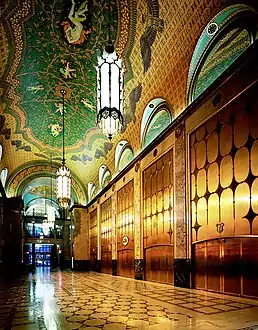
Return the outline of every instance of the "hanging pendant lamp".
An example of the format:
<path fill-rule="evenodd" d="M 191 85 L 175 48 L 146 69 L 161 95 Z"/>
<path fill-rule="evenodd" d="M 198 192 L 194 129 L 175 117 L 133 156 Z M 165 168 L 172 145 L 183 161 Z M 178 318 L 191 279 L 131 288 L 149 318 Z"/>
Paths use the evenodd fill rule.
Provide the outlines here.
<path fill-rule="evenodd" d="M 123 121 L 122 108 L 123 104 L 122 100 L 123 92 L 123 76 L 122 61 L 117 55 L 110 37 L 110 17 L 111 7 L 109 1 L 109 32 L 108 41 L 102 56 L 98 56 L 98 64 L 96 68 L 97 72 L 97 108 L 98 112 L 97 119 L 97 124 L 104 134 L 110 139 L 120 131 L 123 129 Z"/>
<path fill-rule="evenodd" d="M 57 201 L 60 207 L 64 208 L 65 209 L 69 207 L 70 206 L 71 198 L 71 175 L 69 170 L 65 165 L 65 149 L 64 138 L 65 130 L 64 109 L 64 102 L 66 91 L 63 89 L 61 89 L 61 93 L 63 98 L 63 109 L 62 113 L 63 129 L 63 137 L 62 144 L 63 150 L 62 165 L 58 170 L 56 174 L 57 174 Z"/>

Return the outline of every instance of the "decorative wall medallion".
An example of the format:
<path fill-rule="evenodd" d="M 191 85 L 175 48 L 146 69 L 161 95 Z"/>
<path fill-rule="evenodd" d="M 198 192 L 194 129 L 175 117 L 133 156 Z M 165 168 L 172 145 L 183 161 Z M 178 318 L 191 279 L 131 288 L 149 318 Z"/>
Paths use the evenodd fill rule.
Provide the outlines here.
<path fill-rule="evenodd" d="M 217 231 L 219 234 L 223 234 L 222 233 L 224 229 L 224 223 L 219 223 L 217 224 L 216 225 Z"/>
<path fill-rule="evenodd" d="M 175 135 L 177 139 L 183 134 L 184 128 L 184 124 L 179 125 L 176 129 L 175 134 Z"/>
<path fill-rule="evenodd" d="M 125 247 L 127 244 L 128 246 L 129 240 L 128 236 L 124 236 L 122 240 L 122 243 Z"/>
<path fill-rule="evenodd" d="M 138 171 L 140 167 L 139 161 L 137 164 L 136 162 L 135 168 L 135 172 L 139 172 Z"/>
<path fill-rule="evenodd" d="M 208 35 L 211 36 L 215 34 L 218 30 L 218 24 L 214 22 L 212 24 L 211 22 L 208 26 L 206 30 Z"/>

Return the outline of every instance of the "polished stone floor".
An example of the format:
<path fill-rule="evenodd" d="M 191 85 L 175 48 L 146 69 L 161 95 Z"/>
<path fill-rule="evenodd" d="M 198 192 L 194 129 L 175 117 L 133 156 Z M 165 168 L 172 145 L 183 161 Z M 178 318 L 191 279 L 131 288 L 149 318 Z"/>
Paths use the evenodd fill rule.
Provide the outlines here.
<path fill-rule="evenodd" d="M 0 284 L 0 329 L 88 329 L 96 330 L 100 329 L 109 330 L 144 329 L 149 330 L 188 329 L 208 330 L 217 329 L 234 329 L 251 330 L 258 329 L 258 301 L 231 296 L 186 289 L 182 289 L 167 285 L 134 280 L 93 273 L 81 273 L 68 271 L 64 272 L 52 272 L 48 269 L 38 269 L 34 275 L 30 275 L 23 280 L 8 286 Z"/>

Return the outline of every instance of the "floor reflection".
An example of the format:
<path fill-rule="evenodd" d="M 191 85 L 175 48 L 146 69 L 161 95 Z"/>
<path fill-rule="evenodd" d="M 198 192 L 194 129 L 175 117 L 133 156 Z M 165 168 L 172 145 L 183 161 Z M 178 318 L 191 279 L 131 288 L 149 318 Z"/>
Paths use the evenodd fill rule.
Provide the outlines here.
<path fill-rule="evenodd" d="M 176 288 L 172 286 L 129 279 L 94 273 L 77 273 L 69 271 L 63 272 L 57 271 L 51 272 L 49 268 L 38 268 L 35 274 L 31 274 L 22 281 L 18 281 L 8 288 L 0 285 L 0 329 L 101 329 L 108 330 L 144 329 L 148 330 L 185 329 L 209 330 L 214 329 L 256 329 L 258 325 L 258 301 L 198 291 Z"/>

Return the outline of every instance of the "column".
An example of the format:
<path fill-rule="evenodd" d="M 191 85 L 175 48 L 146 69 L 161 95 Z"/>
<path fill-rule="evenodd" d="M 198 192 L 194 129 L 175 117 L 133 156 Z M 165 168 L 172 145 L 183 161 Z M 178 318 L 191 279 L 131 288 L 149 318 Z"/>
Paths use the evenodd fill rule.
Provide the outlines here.
<path fill-rule="evenodd" d="M 73 246 L 74 266 L 74 270 L 85 271 L 89 271 L 90 267 L 89 234 L 89 225 L 90 219 L 88 210 L 81 208 L 74 208 L 74 221 L 73 242 Z"/>
<path fill-rule="evenodd" d="M 63 222 L 63 252 L 62 250 L 63 255 L 61 258 L 61 267 L 62 268 L 64 269 L 71 268 L 71 249 L 70 230 L 70 219 L 64 219 Z"/>
<path fill-rule="evenodd" d="M 175 147 L 175 160 L 174 164 L 175 176 L 175 215 L 174 238 L 174 285 L 176 286 L 190 288 L 190 280 L 191 264 L 190 253 L 188 245 L 188 232 L 187 228 L 188 224 L 186 218 L 185 208 L 186 204 L 186 186 L 185 188 L 186 180 L 185 165 L 186 161 L 185 156 L 185 135 L 184 124 L 181 124 L 176 130 L 175 134 L 176 138 Z"/>

